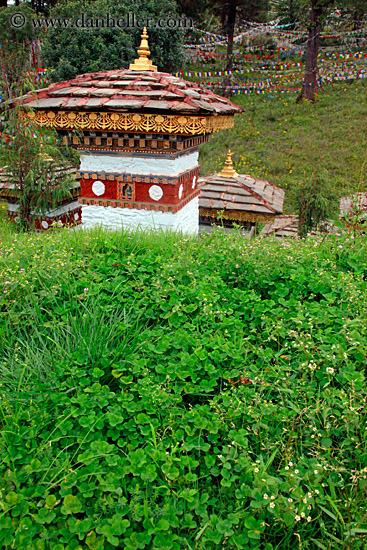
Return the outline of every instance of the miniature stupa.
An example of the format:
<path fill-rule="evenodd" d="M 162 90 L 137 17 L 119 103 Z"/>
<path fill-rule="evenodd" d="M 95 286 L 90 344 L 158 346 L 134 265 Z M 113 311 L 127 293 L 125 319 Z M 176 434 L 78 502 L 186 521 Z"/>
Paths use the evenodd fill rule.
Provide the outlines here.
<path fill-rule="evenodd" d="M 56 129 L 66 141 L 78 148 L 81 156 L 80 172 L 82 219 L 84 225 L 102 224 L 107 227 L 146 228 L 169 228 L 197 234 L 199 221 L 198 156 L 198 145 L 208 140 L 213 131 L 233 127 L 235 114 L 243 111 L 240 107 L 196 84 L 157 70 L 149 58 L 148 36 L 144 28 L 138 57 L 128 69 L 85 74 L 65 82 L 55 83 L 44 89 L 29 93 L 23 99 L 23 114 L 32 124 Z M 70 136 L 73 130 L 78 131 L 78 136 Z"/>
<path fill-rule="evenodd" d="M 81 224 L 82 208 L 79 203 L 80 191 L 80 183 L 77 177 L 77 170 L 73 165 L 57 166 L 53 159 L 45 153 L 41 152 L 44 162 L 50 163 L 54 163 L 53 171 L 56 181 L 65 177 L 67 177 L 74 181 L 69 188 L 70 195 L 61 197 L 55 206 L 42 214 L 33 214 L 34 223 L 36 231 L 46 231 L 51 229 L 55 224 L 73 226 Z M 0 199 L 7 201 L 7 214 L 10 220 L 16 222 L 19 216 L 20 196 L 20 190 L 12 181 L 12 175 L 7 167 L 3 167 L 0 171 Z"/>
<path fill-rule="evenodd" d="M 273 222 L 276 216 L 283 212 L 285 191 L 266 181 L 255 178 L 251 176 L 238 174 L 233 168 L 231 151 L 229 149 L 224 167 L 220 173 L 199 178 L 198 183 L 201 193 L 199 201 L 200 226 L 215 224 L 231 227 L 236 224 L 250 231 L 258 222 Z"/>

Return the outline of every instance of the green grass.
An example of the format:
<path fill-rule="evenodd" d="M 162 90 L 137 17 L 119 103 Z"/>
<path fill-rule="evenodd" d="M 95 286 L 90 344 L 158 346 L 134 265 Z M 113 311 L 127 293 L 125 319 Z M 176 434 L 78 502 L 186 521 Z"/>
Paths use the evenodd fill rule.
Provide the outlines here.
<path fill-rule="evenodd" d="M 233 96 L 232 100 L 244 108 L 244 113 L 236 116 L 234 128 L 213 136 L 211 141 L 201 146 L 200 151 L 201 175 L 219 171 L 224 164 L 226 153 L 229 148 L 234 152 L 233 159 L 237 171 L 267 180 L 280 187 L 286 189 L 285 212 L 290 213 L 294 212 L 294 198 L 297 188 L 304 179 L 310 177 L 314 170 L 327 169 L 337 198 L 353 190 L 365 188 L 367 172 L 367 85 L 364 80 L 350 83 L 339 83 L 334 86 L 328 86 L 325 92 L 320 92 L 318 103 L 312 104 L 307 103 L 295 104 L 295 94 L 280 94 L 248 95 Z"/>
<path fill-rule="evenodd" d="M 4 223 L 0 227 L 0 507 L 0 547 L 5 549 L 29 550 L 192 549 L 264 550 L 365 549 L 367 544 L 367 428 L 365 370 L 367 347 L 366 301 L 367 251 L 365 237 L 339 236 L 288 242 L 248 241 L 241 236 L 216 233 L 200 238 L 185 238 L 179 235 L 62 230 L 40 235 L 18 234 Z"/>

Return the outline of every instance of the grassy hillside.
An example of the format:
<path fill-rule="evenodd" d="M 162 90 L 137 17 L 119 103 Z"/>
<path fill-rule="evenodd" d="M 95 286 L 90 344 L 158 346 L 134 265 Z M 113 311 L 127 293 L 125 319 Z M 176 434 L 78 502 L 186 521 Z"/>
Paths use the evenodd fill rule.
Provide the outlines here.
<path fill-rule="evenodd" d="M 266 179 L 287 190 L 285 207 L 287 212 L 294 212 L 293 199 L 297 186 L 316 169 L 327 169 L 337 197 L 366 183 L 367 178 L 367 82 L 362 80 L 350 83 L 341 83 L 334 86 L 328 86 L 325 92 L 320 93 L 319 101 L 313 105 L 306 103 L 296 105 L 294 95 L 278 94 L 274 97 L 270 97 L 266 94 L 233 96 L 232 100 L 244 108 L 243 114 L 235 117 L 235 125 L 233 129 L 221 132 L 200 148 L 200 160 L 203 175 L 220 169 L 223 165 L 228 148 L 234 151 L 233 160 L 239 172 Z"/>
<path fill-rule="evenodd" d="M 258 549 L 263 550 L 366 549 L 367 540 L 366 358 L 367 348 L 366 302 L 367 240 L 345 236 L 278 243 L 259 241 L 250 243 L 240 236 L 214 234 L 197 240 L 162 234 L 136 235 L 100 231 L 19 235 L 0 228 L 0 399 L 0 548 L 21 550 L 198 549 Z"/>

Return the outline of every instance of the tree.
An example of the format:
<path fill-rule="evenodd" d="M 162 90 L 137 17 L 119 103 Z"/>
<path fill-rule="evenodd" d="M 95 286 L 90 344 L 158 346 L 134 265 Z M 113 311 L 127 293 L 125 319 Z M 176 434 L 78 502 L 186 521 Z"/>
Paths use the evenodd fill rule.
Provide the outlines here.
<path fill-rule="evenodd" d="M 333 5 L 335 0 L 309 0 L 309 19 L 307 24 L 308 32 L 306 51 L 305 71 L 304 76 L 301 93 L 297 100 L 306 99 L 314 103 L 317 86 L 317 75 L 318 71 L 317 62 L 319 48 L 320 34 L 324 22 L 326 17 L 327 10 Z"/>
<path fill-rule="evenodd" d="M 301 92 L 297 100 L 306 99 L 314 103 L 317 84 L 317 60 L 319 49 L 320 34 L 329 11 L 337 2 L 338 8 L 346 7 L 354 10 L 358 9 L 356 17 L 363 18 L 363 14 L 367 14 L 367 0 L 361 0 L 329 0 L 306 0 L 306 5 L 309 10 L 309 15 L 307 24 L 308 30 L 308 36 L 306 50 L 306 58 L 304 79 Z"/>
<path fill-rule="evenodd" d="M 62 17 L 74 19 L 75 23 L 73 27 L 49 29 L 44 41 L 43 55 L 48 67 L 53 69 L 51 77 L 54 81 L 70 79 L 79 74 L 106 70 L 126 68 L 137 56 L 137 49 L 140 43 L 142 28 L 138 27 L 131 28 L 91 26 L 97 20 L 106 22 L 106 17 L 127 21 L 128 14 L 132 15 L 132 3 L 128 0 L 98 0 L 94 1 L 90 0 L 61 0 L 51 11 L 51 17 Z M 173 72 L 183 68 L 183 49 L 184 33 L 182 29 L 172 28 L 157 28 L 147 25 L 148 29 L 151 58 L 160 71 Z M 133 5 L 135 18 L 140 17 L 154 20 L 170 18 L 178 19 L 177 8 L 174 0 L 136 0 Z M 85 13 L 84 21 L 88 23 L 89 27 L 82 30 L 80 16 Z"/>
<path fill-rule="evenodd" d="M 335 213 L 337 205 L 337 201 L 330 184 L 327 171 L 323 170 L 314 173 L 310 178 L 306 178 L 297 192 L 295 199 L 298 217 L 298 231 L 300 236 L 305 236 L 314 229 L 322 229 L 329 218 Z"/>
<path fill-rule="evenodd" d="M 199 2 L 196 0 L 176 0 L 179 11 L 187 17 L 194 19 L 196 24 L 204 23 L 205 20 L 211 16 L 209 6 L 209 0 L 202 0 Z"/>
<path fill-rule="evenodd" d="M 233 43 L 236 20 L 243 19 L 254 21 L 265 21 L 269 5 L 268 0 L 211 0 L 211 6 L 214 13 L 220 16 L 223 28 L 228 40 L 227 45 L 227 65 L 226 70 L 232 70 L 233 64 Z"/>
<path fill-rule="evenodd" d="M 367 13 L 367 0 L 346 0 L 346 6 L 351 15 L 353 23 L 353 30 L 359 30 L 362 26 L 363 20 Z"/>
<path fill-rule="evenodd" d="M 295 25 L 301 18 L 302 11 L 301 0 L 280 0 L 277 4 L 276 8 L 276 12 L 277 16 L 281 18 L 280 21 L 282 25 L 286 25 L 291 31 L 295 26 Z"/>
<path fill-rule="evenodd" d="M 27 5 L 23 3 L 18 6 L 14 5 L 6 8 L 0 9 L 0 41 L 3 45 L 0 49 L 0 65 L 2 69 L 0 72 L 0 88 L 5 91 L 6 98 L 11 98 L 18 94 L 18 90 L 24 86 L 24 81 L 30 66 L 30 44 L 37 36 L 30 19 L 37 14 Z M 8 19 L 15 13 L 23 13 L 26 23 L 24 27 L 18 29 L 11 26 Z"/>
<path fill-rule="evenodd" d="M 57 146 L 58 136 L 53 132 L 41 133 L 30 126 L 22 117 L 20 103 L 16 107 L 6 112 L 3 130 L 0 136 L 0 165 L 7 176 L 9 182 L 13 187 L 14 196 L 18 199 L 19 207 L 18 211 L 20 226 L 28 232 L 33 227 L 35 218 L 45 213 L 59 202 L 70 197 L 70 185 L 76 181 L 69 176 L 60 175 L 60 168 L 68 168 L 72 159 L 74 166 L 77 162 L 75 151 Z"/>

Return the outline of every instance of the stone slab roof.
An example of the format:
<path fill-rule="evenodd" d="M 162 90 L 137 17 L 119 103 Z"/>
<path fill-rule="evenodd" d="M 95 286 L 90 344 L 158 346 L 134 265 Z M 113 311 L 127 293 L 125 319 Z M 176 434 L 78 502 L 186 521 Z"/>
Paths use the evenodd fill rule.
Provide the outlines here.
<path fill-rule="evenodd" d="M 298 237 L 298 216 L 294 215 L 283 215 L 275 217 L 274 222 L 266 224 L 262 230 L 260 234 L 263 237 L 273 236 L 278 238 L 289 237 Z M 333 223 L 333 220 L 328 220 L 325 225 L 325 229 L 327 233 L 336 233 L 338 230 Z M 325 234 L 319 230 L 312 230 L 310 234 L 314 236 L 319 235 Z"/>
<path fill-rule="evenodd" d="M 273 223 L 269 223 L 265 225 L 261 232 L 261 236 L 268 236 L 272 235 L 279 238 L 288 237 L 297 237 L 298 233 L 298 217 L 294 215 L 283 215 L 275 218 Z"/>
<path fill-rule="evenodd" d="M 240 175 L 229 178 L 216 174 L 199 178 L 198 183 L 201 190 L 201 195 L 199 199 L 199 207 L 220 210 L 231 210 L 263 214 L 280 214 L 283 210 L 285 191 L 266 181 L 260 180 L 247 175 Z"/>
<path fill-rule="evenodd" d="M 34 109 L 61 110 L 92 110 L 144 111 L 152 113 L 165 113 L 169 112 L 204 116 L 209 115 L 228 115 L 242 112 L 242 108 L 236 105 L 229 100 L 201 87 L 196 83 L 186 81 L 178 77 L 163 72 L 125 70 L 112 70 L 103 72 L 84 74 L 67 81 L 52 84 L 46 88 L 30 92 L 23 97 L 23 104 Z"/>
<path fill-rule="evenodd" d="M 344 196 L 339 199 L 340 217 L 345 217 L 352 213 L 352 209 L 356 207 L 362 211 L 367 212 L 367 192 L 358 193 L 348 196 Z"/>

